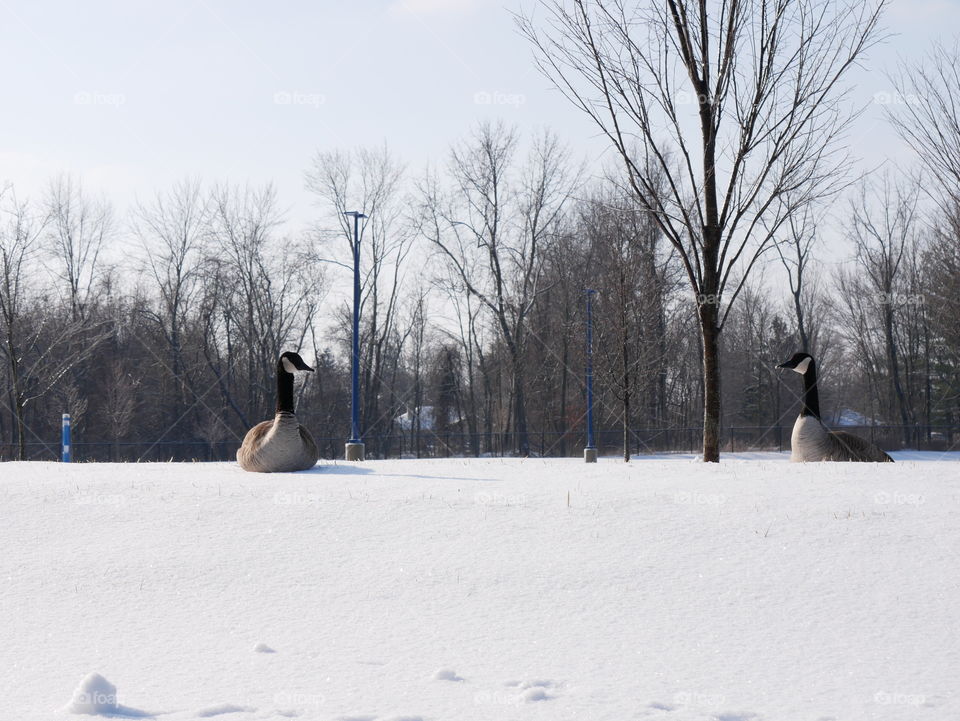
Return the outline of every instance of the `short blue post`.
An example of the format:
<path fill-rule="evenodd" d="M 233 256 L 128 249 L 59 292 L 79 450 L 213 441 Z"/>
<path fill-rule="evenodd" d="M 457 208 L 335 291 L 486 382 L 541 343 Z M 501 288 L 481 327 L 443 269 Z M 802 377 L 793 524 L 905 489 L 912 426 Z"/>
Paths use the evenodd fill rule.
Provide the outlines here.
<path fill-rule="evenodd" d="M 62 462 L 67 463 L 71 462 L 71 418 L 70 414 L 64 413 L 62 417 Z"/>
<path fill-rule="evenodd" d="M 593 418 L 593 332 L 592 299 L 597 291 L 587 288 L 586 292 L 587 300 L 586 304 L 587 322 L 586 352 L 587 362 L 586 374 L 587 394 L 587 442 L 584 452 L 584 458 L 586 463 L 597 463 L 597 451 L 594 441 Z"/>

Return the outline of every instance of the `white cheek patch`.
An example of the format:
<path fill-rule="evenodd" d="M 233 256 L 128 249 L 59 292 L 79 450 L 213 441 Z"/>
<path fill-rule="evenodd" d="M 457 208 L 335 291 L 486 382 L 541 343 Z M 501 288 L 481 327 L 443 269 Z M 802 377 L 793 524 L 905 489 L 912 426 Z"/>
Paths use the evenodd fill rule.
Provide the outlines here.
<path fill-rule="evenodd" d="M 288 359 L 284 357 L 282 360 L 282 364 L 286 372 L 292 374 L 296 371 L 296 369 L 292 362 Z"/>
<path fill-rule="evenodd" d="M 794 369 L 797 373 L 801 374 L 805 374 L 809 367 L 811 361 L 811 357 L 807 357 L 800 362 Z"/>

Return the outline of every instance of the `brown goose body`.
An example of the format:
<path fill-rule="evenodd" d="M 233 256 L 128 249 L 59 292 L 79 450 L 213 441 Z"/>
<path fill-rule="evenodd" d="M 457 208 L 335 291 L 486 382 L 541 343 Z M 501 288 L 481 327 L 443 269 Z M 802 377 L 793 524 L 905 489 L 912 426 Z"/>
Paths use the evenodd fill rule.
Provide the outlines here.
<path fill-rule="evenodd" d="M 310 469 L 315 465 L 319 456 L 316 444 L 309 431 L 300 424 L 293 413 L 278 412 L 273 420 L 263 421 L 249 430 L 237 455 L 238 464 L 245 470 L 255 472 L 290 472 Z"/>
<path fill-rule="evenodd" d="M 287 352 L 282 355 L 277 365 L 277 386 L 278 392 L 277 411 L 274 419 L 261 422 L 248 431 L 237 454 L 237 461 L 244 470 L 254 472 L 291 472 L 311 469 L 316 463 L 319 456 L 317 446 L 309 431 L 301 425 L 294 414 L 293 393 L 293 372 L 298 371 L 314 371 L 295 353 Z"/>
<path fill-rule="evenodd" d="M 776 367 L 793 370 L 804 377 L 804 390 L 800 414 L 794 425 L 791 438 L 791 461 L 796 462 L 893 462 L 892 458 L 872 442 L 847 432 L 830 430 L 823 423 L 820 416 L 816 364 L 812 356 L 806 353 L 797 353 L 791 359 Z"/>

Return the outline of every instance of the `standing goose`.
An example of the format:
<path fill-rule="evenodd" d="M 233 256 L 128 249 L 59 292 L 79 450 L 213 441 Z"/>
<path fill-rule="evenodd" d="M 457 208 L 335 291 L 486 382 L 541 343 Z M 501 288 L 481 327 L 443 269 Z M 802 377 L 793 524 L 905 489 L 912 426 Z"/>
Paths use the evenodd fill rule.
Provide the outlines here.
<path fill-rule="evenodd" d="M 309 469 L 314 466 L 319 456 L 317 447 L 311 435 L 298 421 L 294 414 L 293 375 L 295 371 L 314 372 L 296 352 L 284 352 L 277 362 L 277 409 L 274 419 L 261 422 L 248 431 L 237 454 L 238 463 L 244 470 L 254 472 L 289 472 Z"/>
<path fill-rule="evenodd" d="M 820 414 L 815 361 L 810 354 L 799 352 L 776 368 L 791 369 L 802 375 L 804 380 L 804 390 L 801 411 L 794 425 L 791 438 L 792 449 L 791 462 L 838 461 L 869 462 L 893 462 L 892 458 L 876 445 L 855 435 L 842 431 L 831 431 L 823 425 Z"/>

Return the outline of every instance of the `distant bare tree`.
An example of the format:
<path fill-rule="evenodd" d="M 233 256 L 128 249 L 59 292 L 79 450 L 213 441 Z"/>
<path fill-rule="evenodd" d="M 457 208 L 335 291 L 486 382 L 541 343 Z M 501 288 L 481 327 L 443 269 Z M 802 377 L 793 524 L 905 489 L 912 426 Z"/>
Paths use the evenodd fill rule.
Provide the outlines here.
<path fill-rule="evenodd" d="M 51 183 L 47 199 L 50 221 L 47 226 L 50 251 L 54 259 L 55 274 L 66 286 L 73 320 L 83 320 L 86 316 L 91 295 L 101 269 L 100 252 L 113 235 L 115 230 L 112 206 L 105 200 L 93 200 L 85 194 L 81 183 L 69 175 L 61 175 Z"/>
<path fill-rule="evenodd" d="M 512 416 L 516 453 L 529 454 L 524 358 L 528 315 L 544 288 L 540 284 L 546 250 L 556 237 L 564 206 L 576 181 L 568 163 L 568 151 L 553 134 L 545 133 L 534 141 L 525 165 L 518 170 L 516 156 L 518 133 L 502 124 L 484 123 L 477 127 L 470 139 L 452 148 L 448 170 L 450 189 L 442 189 L 437 179 L 426 180 L 421 189 L 423 194 L 421 230 L 452 270 L 466 292 L 475 297 L 489 313 L 509 355 L 512 374 Z"/>
<path fill-rule="evenodd" d="M 864 182 L 857 197 L 852 201 L 848 235 L 855 248 L 858 270 L 842 273 L 840 289 L 855 322 L 852 327 L 860 327 L 862 337 L 857 340 L 865 355 L 870 356 L 869 346 L 882 348 L 882 364 L 877 358 L 869 365 L 882 368 L 893 399 L 890 410 L 898 413 L 902 425 L 907 426 L 914 421 L 904 388 L 899 318 L 899 312 L 903 305 L 912 303 L 915 299 L 904 284 L 907 273 L 907 262 L 919 222 L 917 214 L 918 189 L 914 186 L 895 182 L 887 173 L 879 184 Z M 878 333 L 880 344 L 870 344 L 868 333 Z"/>
<path fill-rule="evenodd" d="M 138 203 L 133 212 L 132 228 L 144 251 L 146 271 L 158 297 L 157 309 L 149 312 L 168 346 L 164 361 L 173 379 L 173 402 L 169 409 L 169 422 L 175 422 L 182 414 L 187 394 L 196 394 L 184 357 L 184 337 L 187 331 L 188 315 L 197 298 L 200 288 L 205 236 L 210 218 L 209 202 L 198 181 L 185 180 L 175 184 L 169 192 L 158 192 L 151 203 Z"/>
<path fill-rule="evenodd" d="M 28 405 L 46 395 L 60 383 L 68 373 L 83 366 L 109 333 L 102 324 L 89 323 L 81 317 L 82 309 L 77 305 L 70 305 L 77 318 L 63 317 L 53 303 L 40 296 L 30 282 L 34 277 L 41 236 L 45 230 L 44 219 L 34 214 L 28 204 L 18 202 L 11 190 L 3 210 L 4 218 L 0 228 L 0 320 L 3 336 L 2 348 L 11 382 L 10 392 L 17 428 L 18 456 L 21 460 L 26 458 L 26 413 Z M 77 410 L 81 407 L 75 397 Z"/>
<path fill-rule="evenodd" d="M 632 189 L 677 251 L 696 299 L 703 351 L 704 421 L 703 460 L 719 461 L 720 403 L 719 338 L 725 319 L 751 271 L 787 218 L 815 199 L 836 192 L 845 183 L 843 134 L 856 113 L 845 109 L 841 79 L 878 39 L 878 21 L 886 0 L 865 3 L 857 1 L 779 0 L 775 3 L 722 0 L 692 4 L 678 1 L 629 3 L 624 0 L 541 0 L 543 30 L 535 25 L 532 17 L 520 18 L 520 26 L 535 48 L 540 70 L 602 131 L 624 164 Z M 668 192 L 657 192 L 662 181 Z"/>
<path fill-rule="evenodd" d="M 3 223 L 0 227 L 0 319 L 3 323 L 3 349 L 11 384 L 10 392 L 17 430 L 18 458 L 24 461 L 26 437 L 25 406 L 26 392 L 22 367 L 24 347 L 30 330 L 27 325 L 26 314 L 28 300 L 29 280 L 32 272 L 31 263 L 35 258 L 38 239 L 43 230 L 43 222 L 32 214 L 28 205 L 17 201 L 15 194 L 11 189 L 5 189 L 2 198 L 5 202 Z"/>
<path fill-rule="evenodd" d="M 811 276 L 811 266 L 814 261 L 813 252 L 817 243 L 817 226 L 812 209 L 808 205 L 799 214 L 789 216 L 783 238 L 777 241 L 776 248 L 787 275 L 789 293 L 795 317 L 796 330 L 800 343 L 799 351 L 814 353 L 812 346 L 810 322 L 806 314 L 816 303 L 818 284 L 816 278 Z"/>

